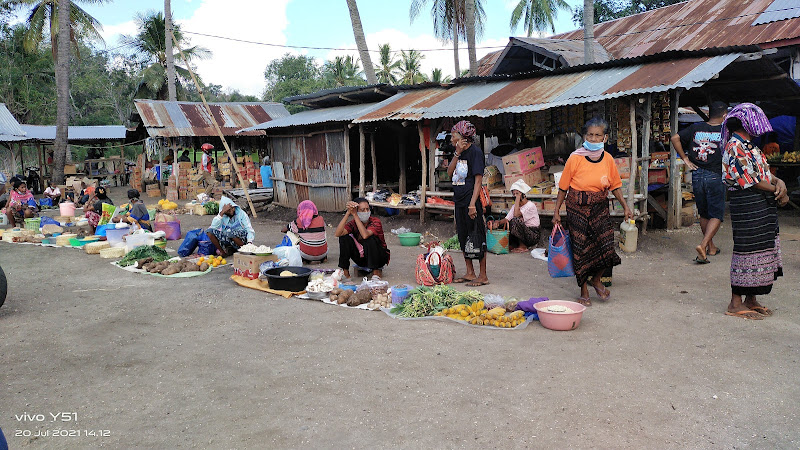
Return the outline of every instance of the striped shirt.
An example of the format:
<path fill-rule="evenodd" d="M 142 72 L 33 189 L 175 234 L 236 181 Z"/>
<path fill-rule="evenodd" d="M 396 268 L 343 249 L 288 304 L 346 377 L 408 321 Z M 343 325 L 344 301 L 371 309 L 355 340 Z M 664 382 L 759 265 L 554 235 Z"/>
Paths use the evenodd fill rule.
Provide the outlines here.
<path fill-rule="evenodd" d="M 307 228 L 300 228 L 296 221 L 292 221 L 288 225 L 289 230 L 299 236 L 299 248 L 303 259 L 310 261 L 319 261 L 326 258 L 328 249 L 327 244 L 324 219 L 320 216 L 316 214 Z"/>

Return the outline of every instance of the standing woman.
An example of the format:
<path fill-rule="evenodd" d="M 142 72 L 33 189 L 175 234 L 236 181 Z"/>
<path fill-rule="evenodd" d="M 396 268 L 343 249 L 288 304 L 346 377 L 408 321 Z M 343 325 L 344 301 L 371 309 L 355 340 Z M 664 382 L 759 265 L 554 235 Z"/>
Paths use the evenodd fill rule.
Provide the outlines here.
<path fill-rule="evenodd" d="M 479 196 L 485 165 L 484 153 L 474 144 L 475 126 L 468 121 L 464 120 L 455 124 L 451 131 L 451 144 L 456 148 L 448 169 L 448 175 L 452 180 L 454 195 L 456 227 L 461 249 L 465 249 L 467 237 L 477 230 L 475 234 L 483 238 L 479 241 L 471 244 L 481 246 L 480 275 L 476 276 L 472 260 L 467 258 L 465 254 L 466 275 L 453 282 L 460 283 L 466 282 L 468 286 L 479 286 L 489 284 L 486 269 L 486 252 L 484 212 Z"/>
<path fill-rule="evenodd" d="M 752 138 L 769 132 L 773 129 L 760 107 L 750 103 L 742 103 L 733 108 L 727 116 L 722 128 L 722 142 L 726 143 L 723 155 L 723 177 L 728 186 L 729 201 L 734 244 L 730 273 L 732 296 L 725 315 L 757 320 L 772 315 L 772 311 L 758 303 L 756 296 L 770 294 L 774 280 L 783 275 L 777 215 L 777 205 L 785 205 L 789 200 L 785 183 L 770 173 L 766 158 L 758 147 L 751 142 Z"/>
<path fill-rule="evenodd" d="M 586 124 L 583 131 L 584 139 L 583 145 L 572 153 L 568 159 L 559 182 L 559 192 L 556 200 L 555 211 L 552 221 L 554 226 L 561 223 L 560 210 L 562 203 L 566 201 L 567 218 L 573 253 L 573 264 L 577 283 L 581 290 L 579 301 L 582 305 L 591 306 L 588 288 L 589 282 L 601 300 L 607 300 L 612 293 L 602 285 L 601 278 L 605 270 L 620 264 L 621 260 L 614 250 L 614 233 L 611 223 L 609 209 L 608 194 L 609 190 L 623 206 L 626 219 L 632 219 L 633 215 L 621 192 L 622 182 L 612 156 L 604 151 L 604 145 L 607 140 L 608 123 L 603 118 L 592 118 Z"/>

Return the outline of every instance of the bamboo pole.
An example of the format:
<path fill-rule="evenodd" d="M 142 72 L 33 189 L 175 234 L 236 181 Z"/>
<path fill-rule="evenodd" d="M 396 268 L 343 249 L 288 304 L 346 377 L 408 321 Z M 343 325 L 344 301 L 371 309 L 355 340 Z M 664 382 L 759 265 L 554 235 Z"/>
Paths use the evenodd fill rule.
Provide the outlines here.
<path fill-rule="evenodd" d="M 407 186 L 406 163 L 406 143 L 405 136 L 400 135 L 398 142 L 398 148 L 399 170 L 399 190 L 400 194 L 407 194 Z"/>
<path fill-rule="evenodd" d="M 186 66 L 197 89 L 207 113 L 212 122 L 217 133 L 222 142 L 225 149 L 230 159 L 246 197 L 248 203 L 253 217 L 256 218 L 257 214 L 249 193 L 248 187 L 243 178 L 240 172 L 235 156 L 231 150 L 216 120 L 213 115 L 204 95 L 203 90 L 198 81 L 182 49 L 173 32 L 171 33 L 173 41 L 179 52 Z"/>
<path fill-rule="evenodd" d="M 360 160 L 359 165 L 359 197 L 363 198 L 365 195 L 365 137 L 363 124 L 359 124 L 359 156 Z"/>
<path fill-rule="evenodd" d="M 636 98 L 631 96 L 630 103 L 630 116 L 631 138 L 631 154 L 629 159 L 630 163 L 630 176 L 628 185 L 626 202 L 630 210 L 633 211 L 634 207 L 635 191 L 635 178 L 638 150 L 638 135 L 636 127 Z"/>
<path fill-rule="evenodd" d="M 421 154 L 422 168 L 422 182 L 420 196 L 421 205 L 420 222 L 424 224 L 426 211 L 425 212 L 427 184 L 427 162 L 426 147 L 423 130 L 422 121 L 417 122 L 419 142 L 419 149 Z"/>
<path fill-rule="evenodd" d="M 378 191 L 377 168 L 376 156 L 375 139 L 375 134 L 370 132 L 371 161 L 372 165 L 372 184 L 373 192 Z"/>
<path fill-rule="evenodd" d="M 346 124 L 343 128 L 344 150 L 344 169 L 346 186 L 347 190 L 346 195 L 346 201 L 352 200 L 352 182 L 351 165 L 350 146 L 349 129 Z"/>

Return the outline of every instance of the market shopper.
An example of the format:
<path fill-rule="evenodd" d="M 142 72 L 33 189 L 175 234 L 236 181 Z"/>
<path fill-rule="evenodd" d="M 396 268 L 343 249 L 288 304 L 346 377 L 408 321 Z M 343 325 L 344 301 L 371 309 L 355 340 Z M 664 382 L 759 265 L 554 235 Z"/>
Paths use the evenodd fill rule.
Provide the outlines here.
<path fill-rule="evenodd" d="M 770 294 L 774 280 L 783 275 L 777 212 L 777 205 L 784 206 L 789 200 L 785 183 L 770 173 L 766 158 L 758 147 L 753 144 L 752 139 L 772 130 L 770 122 L 759 107 L 751 103 L 742 103 L 732 109 L 723 123 L 722 137 L 725 147 L 722 161 L 725 181 L 728 187 L 732 229 L 734 241 L 730 273 L 732 295 L 726 314 L 747 319 L 760 319 L 764 316 L 772 315 L 772 311 L 757 301 L 757 296 Z"/>
<path fill-rule="evenodd" d="M 57 206 L 61 199 L 61 192 L 60 190 L 53 181 L 50 181 L 47 187 L 44 192 L 44 196 L 52 201 L 53 206 Z"/>
<path fill-rule="evenodd" d="M 285 226 L 282 230 L 283 234 L 290 231 L 299 237 L 299 249 L 304 262 L 321 262 L 326 260 L 328 249 L 325 228 L 325 221 L 319 214 L 316 206 L 311 200 L 305 200 L 298 205 L 297 210 L 297 218 Z"/>
<path fill-rule="evenodd" d="M 509 243 L 510 251 L 514 253 L 520 253 L 528 251 L 528 247 L 533 247 L 539 244 L 541 234 L 540 231 L 540 221 L 537 208 L 534 203 L 528 200 L 526 194 L 532 189 L 522 180 L 517 180 L 511 187 L 511 192 L 514 196 L 515 202 L 507 214 L 505 218 L 498 221 L 491 221 L 486 224 L 489 229 L 496 229 L 508 225 L 509 231 Z"/>
<path fill-rule="evenodd" d="M 390 262 L 390 251 L 386 243 L 380 219 L 371 215 L 369 202 L 363 198 L 358 198 L 353 201 L 347 203 L 345 215 L 339 223 L 334 235 L 339 239 L 339 262 L 338 267 L 342 269 L 345 278 L 350 278 L 349 264 L 351 260 L 358 266 L 371 269 L 374 276 L 383 277 L 382 269 Z"/>
<path fill-rule="evenodd" d="M 479 195 L 485 166 L 485 157 L 480 148 L 474 143 L 475 131 L 474 125 L 468 121 L 464 120 L 455 124 L 451 130 L 451 143 L 455 149 L 447 172 L 452 181 L 455 207 L 454 213 L 458 237 L 462 251 L 464 251 L 469 237 L 472 245 L 480 250 L 480 274 L 476 276 L 473 265 L 473 260 L 465 257 L 466 272 L 464 276 L 455 280 L 454 283 L 465 283 L 469 286 L 479 286 L 489 284 L 486 268 L 486 250 L 484 213 L 482 204 L 479 199 Z"/>
<path fill-rule="evenodd" d="M 230 256 L 242 246 L 253 242 L 255 233 L 250 220 L 246 212 L 233 202 L 230 198 L 223 196 L 219 203 L 219 211 L 218 215 L 214 217 L 210 226 L 206 232 L 210 240 L 217 249 L 217 253 L 225 257 Z"/>
<path fill-rule="evenodd" d="M 621 192 L 621 179 L 614 161 L 610 154 L 604 151 L 604 145 L 607 140 L 608 123 L 602 118 L 592 118 L 586 124 L 583 131 L 584 141 L 581 147 L 572 152 L 566 163 L 559 184 L 559 192 L 556 200 L 555 211 L 552 221 L 555 226 L 561 224 L 560 207 L 566 201 L 567 219 L 573 254 L 573 265 L 577 283 L 580 288 L 579 302 L 587 306 L 591 305 L 588 288 L 590 283 L 601 300 L 607 300 L 612 293 L 602 284 L 601 278 L 605 270 L 622 263 L 614 248 L 614 231 L 611 224 L 608 197 L 609 190 L 624 208 L 625 219 L 632 219 L 633 215 Z"/>
<path fill-rule="evenodd" d="M 206 184 L 205 194 L 210 197 L 214 187 L 218 186 L 219 184 L 214 173 L 213 163 L 213 159 L 210 154 L 210 151 L 215 147 L 208 143 L 204 143 L 201 147 L 202 151 L 201 166 L 202 181 Z"/>
<path fill-rule="evenodd" d="M 713 242 L 713 238 L 721 226 L 724 217 L 726 188 L 722 178 L 722 150 L 721 133 L 722 123 L 727 112 L 727 105 L 722 102 L 713 102 L 709 108 L 709 121 L 695 123 L 671 137 L 671 141 L 677 152 L 684 162 L 688 170 L 692 171 L 692 187 L 700 220 L 700 224 L 703 235 L 702 242 L 696 247 L 697 255 L 694 262 L 705 264 L 709 262 L 707 256 L 715 256 L 721 252 Z"/>
<path fill-rule="evenodd" d="M 113 201 L 107 196 L 106 188 L 102 186 L 95 188 L 94 195 L 84 206 L 84 213 L 86 218 L 94 233 L 102 217 L 103 210 L 101 205 L 106 204 L 113 205 Z"/>
<path fill-rule="evenodd" d="M 13 228 L 17 226 L 17 221 L 24 223 L 25 218 L 34 218 L 39 209 L 35 206 L 34 196 L 27 188 L 27 184 L 16 178 L 12 185 L 13 190 L 9 194 L 5 213 L 9 221 L 9 225 Z"/>

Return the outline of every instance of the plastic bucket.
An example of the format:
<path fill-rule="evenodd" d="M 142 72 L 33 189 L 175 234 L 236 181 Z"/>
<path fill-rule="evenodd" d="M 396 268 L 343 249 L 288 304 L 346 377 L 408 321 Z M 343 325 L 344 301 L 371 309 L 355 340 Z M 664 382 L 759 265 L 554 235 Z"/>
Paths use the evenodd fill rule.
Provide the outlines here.
<path fill-rule="evenodd" d="M 75 216 L 75 204 L 72 202 L 64 202 L 59 204 L 60 214 L 62 216 L 66 216 L 70 217 Z"/>
<path fill-rule="evenodd" d="M 113 247 L 121 247 L 125 245 L 123 238 L 126 235 L 130 232 L 130 228 L 126 228 L 128 227 L 119 229 L 113 228 L 108 228 L 104 231 L 107 238 L 107 242 Z"/>
<path fill-rule="evenodd" d="M 398 285 L 391 287 L 391 298 L 392 304 L 398 304 L 403 302 L 408 295 L 409 291 L 414 288 L 408 285 Z"/>

